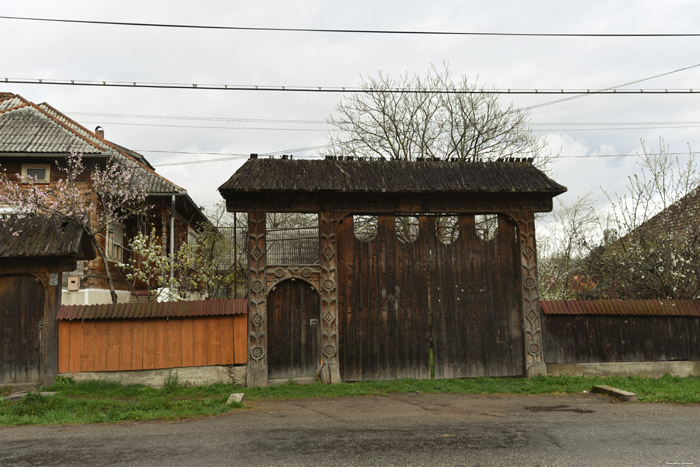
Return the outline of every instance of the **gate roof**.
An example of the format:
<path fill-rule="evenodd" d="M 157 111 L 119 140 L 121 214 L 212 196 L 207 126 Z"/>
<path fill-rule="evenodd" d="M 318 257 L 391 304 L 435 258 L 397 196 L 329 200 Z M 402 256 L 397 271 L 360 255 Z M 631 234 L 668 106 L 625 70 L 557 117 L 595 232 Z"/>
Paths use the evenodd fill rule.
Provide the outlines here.
<path fill-rule="evenodd" d="M 360 160 L 331 158 L 310 160 L 260 158 L 252 157 L 219 189 L 230 210 L 318 211 L 325 209 L 358 209 L 358 202 L 369 212 L 438 212 L 463 211 L 471 205 L 476 212 L 504 206 L 509 203 L 509 209 L 514 209 L 513 202 L 517 200 L 521 209 L 551 211 L 551 198 L 566 191 L 565 187 L 555 182 L 525 159 L 485 162 L 446 161 L 440 160 L 405 161 L 393 160 Z"/>

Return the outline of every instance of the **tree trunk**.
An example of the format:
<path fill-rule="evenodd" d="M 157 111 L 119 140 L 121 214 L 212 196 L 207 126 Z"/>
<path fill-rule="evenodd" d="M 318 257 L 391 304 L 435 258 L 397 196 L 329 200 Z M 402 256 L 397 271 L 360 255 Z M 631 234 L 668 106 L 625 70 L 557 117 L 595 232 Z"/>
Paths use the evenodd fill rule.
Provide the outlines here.
<path fill-rule="evenodd" d="M 107 276 L 108 283 L 110 290 L 110 294 L 112 301 L 115 305 L 118 301 L 118 298 L 115 290 L 113 281 L 111 273 L 108 262 L 102 247 L 97 241 L 96 236 L 89 232 L 87 232 L 93 244 L 97 250 L 99 255 L 102 260 L 105 267 L 105 271 Z"/>

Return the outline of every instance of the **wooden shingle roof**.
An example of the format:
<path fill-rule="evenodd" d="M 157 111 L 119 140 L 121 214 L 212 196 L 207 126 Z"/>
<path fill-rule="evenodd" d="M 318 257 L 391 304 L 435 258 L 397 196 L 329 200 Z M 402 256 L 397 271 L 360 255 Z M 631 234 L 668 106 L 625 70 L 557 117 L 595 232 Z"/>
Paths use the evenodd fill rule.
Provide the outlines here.
<path fill-rule="evenodd" d="M 74 223 L 54 217 L 34 216 L 25 217 L 10 216 L 0 219 L 0 258 L 55 258 L 92 259 L 96 256 L 89 239 L 80 227 Z"/>

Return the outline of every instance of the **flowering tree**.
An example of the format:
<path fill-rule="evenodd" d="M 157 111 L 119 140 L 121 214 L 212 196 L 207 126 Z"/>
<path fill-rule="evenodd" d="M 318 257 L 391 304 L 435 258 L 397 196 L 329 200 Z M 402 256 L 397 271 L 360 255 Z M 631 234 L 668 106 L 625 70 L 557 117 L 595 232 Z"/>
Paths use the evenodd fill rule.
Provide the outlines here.
<path fill-rule="evenodd" d="M 103 236 L 109 226 L 121 223 L 132 216 L 142 213 L 146 210 L 147 191 L 145 178 L 136 164 L 128 165 L 113 158 L 108 159 L 104 165 L 94 164 L 91 170 L 87 171 L 81 154 L 72 153 L 60 162 L 56 160 L 56 165 L 62 176 L 58 181 L 47 184 L 38 184 L 35 177 L 17 175 L 14 181 L 5 169 L 0 174 L 0 203 L 7 205 L 26 215 L 54 215 L 74 223 L 81 227 L 91 241 L 104 263 L 112 300 L 116 304 L 117 298 L 111 273 L 106 257 L 104 243 L 97 238 Z M 21 231 L 12 233 L 21 236 Z"/>

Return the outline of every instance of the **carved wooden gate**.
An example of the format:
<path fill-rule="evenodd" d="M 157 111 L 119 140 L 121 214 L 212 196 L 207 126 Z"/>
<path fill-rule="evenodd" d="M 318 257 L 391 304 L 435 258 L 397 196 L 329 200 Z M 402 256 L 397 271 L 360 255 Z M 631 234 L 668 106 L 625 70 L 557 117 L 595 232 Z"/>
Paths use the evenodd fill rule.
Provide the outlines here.
<path fill-rule="evenodd" d="M 320 338 L 321 334 L 320 311 L 320 298 L 317 292 L 309 283 L 299 280 L 285 280 L 280 283 L 269 293 L 267 302 L 268 348 L 268 378 L 316 378 L 319 369 L 320 359 Z"/>
<path fill-rule="evenodd" d="M 400 241 L 396 234 L 394 216 L 379 216 L 376 238 L 368 242 L 359 241 L 354 235 L 352 215 L 340 223 L 338 236 L 340 349 L 341 377 L 345 381 L 407 378 L 430 378 L 430 352 L 432 348 L 435 378 L 524 375 L 520 272 L 520 256 L 515 226 L 508 218 L 499 215 L 497 236 L 491 240 L 482 240 L 476 233 L 473 215 L 461 215 L 458 222 L 459 236 L 450 244 L 443 243 L 437 238 L 435 217 L 420 217 L 418 235 L 413 242 Z"/>
<path fill-rule="evenodd" d="M 0 383 L 41 383 L 41 328 L 45 307 L 45 294 L 43 285 L 36 277 L 30 274 L 0 275 Z"/>

